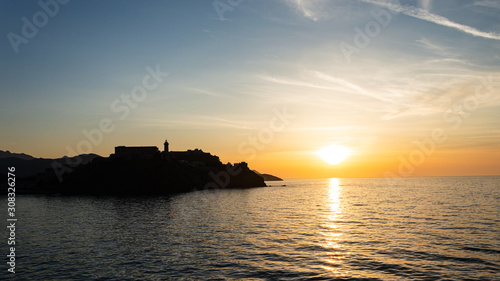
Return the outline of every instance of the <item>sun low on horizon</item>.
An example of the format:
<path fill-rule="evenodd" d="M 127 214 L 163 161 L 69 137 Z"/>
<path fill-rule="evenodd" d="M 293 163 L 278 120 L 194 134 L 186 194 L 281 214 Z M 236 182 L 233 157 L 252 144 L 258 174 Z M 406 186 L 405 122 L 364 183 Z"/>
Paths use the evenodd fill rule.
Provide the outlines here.
<path fill-rule="evenodd" d="M 347 147 L 338 145 L 330 145 L 324 147 L 315 153 L 323 160 L 323 161 L 330 165 L 337 165 L 341 163 L 348 158 L 351 154 L 351 149 Z"/>

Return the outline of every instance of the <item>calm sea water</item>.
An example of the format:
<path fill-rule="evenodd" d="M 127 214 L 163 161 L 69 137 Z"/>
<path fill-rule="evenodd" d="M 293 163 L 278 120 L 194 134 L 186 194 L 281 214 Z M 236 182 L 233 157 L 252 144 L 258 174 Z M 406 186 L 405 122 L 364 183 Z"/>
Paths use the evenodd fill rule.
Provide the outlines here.
<path fill-rule="evenodd" d="M 454 279 L 485 280 L 500 279 L 500 177 L 436 177 L 406 179 L 397 186 L 389 186 L 384 179 L 331 179 L 291 180 L 269 184 L 288 186 L 237 190 L 203 191 L 162 198 L 117 198 L 37 196 L 17 196 L 18 210 L 16 278 L 20 280 L 307 280 L 357 279 L 390 280 L 449 280 Z M 9 276 L 4 262 L 2 276 Z M 3 251 L 8 251 L 5 243 Z"/>

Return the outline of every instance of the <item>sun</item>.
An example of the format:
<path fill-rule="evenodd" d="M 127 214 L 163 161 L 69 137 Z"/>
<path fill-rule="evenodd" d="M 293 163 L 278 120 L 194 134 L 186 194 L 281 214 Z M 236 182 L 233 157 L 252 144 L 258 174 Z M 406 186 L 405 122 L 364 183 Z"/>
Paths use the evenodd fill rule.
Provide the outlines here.
<path fill-rule="evenodd" d="M 351 153 L 350 149 L 346 147 L 337 145 L 331 145 L 325 147 L 318 151 L 317 152 L 318 155 L 327 163 L 331 165 L 336 165 L 340 163 L 346 159 Z"/>

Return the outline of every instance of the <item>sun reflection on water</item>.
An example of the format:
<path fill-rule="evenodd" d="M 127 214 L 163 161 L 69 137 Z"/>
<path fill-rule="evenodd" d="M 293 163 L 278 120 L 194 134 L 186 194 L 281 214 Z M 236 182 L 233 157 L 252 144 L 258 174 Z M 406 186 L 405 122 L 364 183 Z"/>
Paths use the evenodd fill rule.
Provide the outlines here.
<path fill-rule="evenodd" d="M 342 209 L 340 180 L 337 178 L 330 178 L 328 184 L 328 198 L 326 203 L 327 209 L 323 223 L 322 241 L 322 247 L 329 249 L 328 254 L 321 260 L 325 263 L 322 267 L 326 270 L 339 274 L 340 273 L 339 269 L 344 258 L 345 252 L 341 243 L 343 239 L 342 222 Z"/>

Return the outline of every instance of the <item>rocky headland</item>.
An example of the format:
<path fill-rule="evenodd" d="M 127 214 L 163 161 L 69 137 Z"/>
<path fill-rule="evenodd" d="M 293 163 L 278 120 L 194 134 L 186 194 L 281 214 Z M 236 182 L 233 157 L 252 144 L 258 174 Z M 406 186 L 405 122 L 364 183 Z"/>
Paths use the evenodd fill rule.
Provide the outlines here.
<path fill-rule="evenodd" d="M 196 149 L 183 152 L 173 152 L 169 154 L 162 152 L 155 152 L 149 155 L 119 155 L 113 154 L 108 157 L 93 157 L 76 166 L 71 165 L 65 159 L 75 162 L 75 158 L 60 158 L 51 162 L 51 168 L 47 168 L 47 161 L 43 161 L 45 170 L 36 174 L 24 176 L 18 179 L 17 193 L 32 194 L 88 195 L 164 195 L 201 190 L 228 189 L 262 187 L 266 186 L 262 177 L 249 169 L 246 163 L 228 164 L 222 164 L 217 156 Z M 15 162 L 17 166 L 16 170 L 22 172 L 24 164 L 28 165 L 31 160 L 4 158 L 4 162 Z"/>

